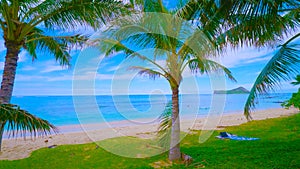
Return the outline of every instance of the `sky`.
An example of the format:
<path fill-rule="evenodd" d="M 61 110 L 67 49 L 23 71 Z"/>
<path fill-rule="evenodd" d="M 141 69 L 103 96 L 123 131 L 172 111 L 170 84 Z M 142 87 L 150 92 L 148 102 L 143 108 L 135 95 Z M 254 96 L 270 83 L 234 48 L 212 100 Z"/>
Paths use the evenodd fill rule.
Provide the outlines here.
<path fill-rule="evenodd" d="M 78 70 L 79 55 L 85 59 L 82 54 L 87 52 L 83 50 L 83 52 L 77 51 L 72 52 L 71 68 L 62 67 L 55 60 L 53 56 L 41 55 L 33 62 L 30 56 L 25 50 L 20 53 L 13 95 L 19 96 L 30 95 L 73 95 L 72 87 L 74 82 L 74 69 Z M 85 71 L 81 78 L 84 81 L 95 80 L 95 86 L 94 90 L 96 95 L 125 94 L 165 94 L 172 93 L 166 80 L 162 78 L 150 79 L 144 76 L 136 75 L 136 71 L 131 71 L 127 69 L 129 64 L 134 62 L 120 54 L 106 58 L 101 55 L 92 55 L 98 60 L 95 62 L 89 58 L 86 60 L 94 63 L 94 71 Z M 226 89 L 231 89 L 241 86 L 250 89 L 257 76 L 274 53 L 274 49 L 262 49 L 244 48 L 244 49 L 229 51 L 220 58 L 220 62 L 231 70 L 234 76 L 237 80 L 237 84 L 226 79 Z M 181 93 L 199 93 L 204 94 L 211 93 L 215 89 L 211 83 L 211 76 L 192 74 L 186 70 L 181 89 Z M 296 91 L 296 87 L 289 84 L 289 82 L 283 82 L 281 89 L 277 92 L 291 92 Z M 0 73 L 2 74 L 4 58 L 6 51 L 3 45 L 3 41 L 1 41 L 0 52 L 1 59 L 0 62 Z M 79 94 L 86 94 L 84 91 Z"/>
<path fill-rule="evenodd" d="M 139 76 L 136 71 L 128 70 L 128 65 L 139 63 L 125 58 L 123 54 L 119 54 L 105 58 L 100 54 L 96 52 L 87 52 L 88 49 L 71 51 L 72 58 L 71 63 L 71 67 L 62 67 L 55 61 L 54 57 L 46 54 L 40 51 L 37 59 L 33 61 L 30 55 L 24 49 L 20 52 L 13 95 L 17 96 L 54 95 L 91 94 L 101 95 L 122 94 L 169 94 L 171 91 L 168 82 L 162 78 L 150 79 L 144 76 Z M 249 90 L 260 72 L 274 54 L 275 48 L 265 48 L 257 49 L 253 48 L 231 49 L 229 47 L 228 51 L 219 58 L 220 63 L 230 69 L 237 80 L 237 83 L 227 80 L 217 79 L 216 75 L 199 75 L 191 74 L 188 70 L 184 73 L 184 77 L 182 85 L 180 89 L 180 93 L 195 93 L 208 94 L 218 89 L 232 89 L 241 86 Z M 4 60 L 6 51 L 3 39 L 0 37 L 0 74 L 3 73 Z M 283 82 L 280 89 L 276 92 L 293 92 L 298 89 L 294 86 L 290 85 L 289 82 Z M 84 82 L 82 86 L 87 86 L 91 84 L 93 88 L 86 89 L 92 91 L 87 91 L 83 89 L 79 92 L 74 91 L 73 85 L 75 88 L 79 80 Z M 75 74 L 85 69 L 84 73 Z M 157 60 L 163 64 L 164 60 Z M 85 56 L 92 53 L 93 56 Z M 165 1 L 166 5 L 171 5 Z"/>

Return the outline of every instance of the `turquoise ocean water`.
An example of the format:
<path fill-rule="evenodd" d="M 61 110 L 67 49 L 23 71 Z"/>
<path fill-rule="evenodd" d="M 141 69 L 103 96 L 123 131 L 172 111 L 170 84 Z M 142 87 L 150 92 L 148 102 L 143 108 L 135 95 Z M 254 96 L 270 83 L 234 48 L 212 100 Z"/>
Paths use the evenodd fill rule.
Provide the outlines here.
<path fill-rule="evenodd" d="M 12 99 L 12 103 L 20 106 L 24 109 L 37 116 L 45 119 L 58 126 L 75 125 L 82 123 L 95 123 L 104 122 L 98 119 L 103 119 L 108 122 L 119 121 L 128 119 L 157 118 L 163 111 L 164 106 L 171 100 L 171 95 L 131 95 L 127 96 L 99 96 L 91 97 L 96 100 L 97 104 L 95 105 L 89 102 L 88 96 L 76 96 L 75 102 L 73 96 L 25 96 L 19 97 L 15 95 Z M 202 94 L 200 95 L 181 95 L 180 100 L 181 112 L 181 116 L 200 115 L 205 115 L 210 111 L 212 103 L 212 95 L 208 94 Z M 291 93 L 281 93 L 279 94 L 271 94 L 260 97 L 259 102 L 256 109 L 281 108 L 281 103 L 291 97 Z M 222 113 L 236 113 L 242 111 L 248 95 L 246 94 L 232 94 L 226 96 L 225 106 Z M 74 102 L 78 103 L 78 99 L 80 102 L 80 110 L 75 109 Z M 223 105 L 220 103 L 214 103 L 217 105 Z M 98 110 L 100 111 L 95 111 L 95 106 Z"/>

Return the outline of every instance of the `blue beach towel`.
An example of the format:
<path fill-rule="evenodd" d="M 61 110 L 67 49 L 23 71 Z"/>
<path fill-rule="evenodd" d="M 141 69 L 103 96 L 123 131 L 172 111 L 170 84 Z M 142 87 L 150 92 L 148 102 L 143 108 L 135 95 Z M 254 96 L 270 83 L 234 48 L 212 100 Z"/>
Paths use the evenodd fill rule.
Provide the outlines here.
<path fill-rule="evenodd" d="M 216 138 L 223 139 L 238 140 L 250 141 L 253 140 L 259 140 L 259 138 L 253 138 L 240 136 L 234 135 L 230 133 L 224 132 L 220 132 L 220 135 L 215 137 L 218 137 Z"/>

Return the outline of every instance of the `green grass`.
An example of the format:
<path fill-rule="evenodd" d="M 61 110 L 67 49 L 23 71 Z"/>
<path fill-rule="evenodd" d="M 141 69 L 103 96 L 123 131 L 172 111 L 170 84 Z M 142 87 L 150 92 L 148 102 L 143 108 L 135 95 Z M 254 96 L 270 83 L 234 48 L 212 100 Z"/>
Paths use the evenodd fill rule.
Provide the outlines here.
<path fill-rule="evenodd" d="M 181 147 L 182 152 L 193 157 L 194 161 L 188 168 L 246 168 L 300 168 L 300 114 L 289 117 L 265 120 L 261 121 L 253 121 L 239 126 L 229 127 L 224 130 L 238 135 L 244 136 L 259 137 L 261 140 L 253 141 L 243 141 L 221 140 L 214 138 L 220 131 L 215 132 L 209 140 L 202 144 L 198 143 L 199 137 L 199 133 L 187 136 L 182 142 Z M 52 149 L 44 148 L 33 152 L 30 157 L 25 159 L 12 161 L 4 160 L 0 161 L 0 169 L 35 168 L 52 169 L 101 168 L 152 168 L 150 164 L 159 161 L 166 161 L 167 157 L 166 153 L 149 158 L 138 159 L 121 157 L 110 153 L 98 147 L 95 143 L 80 145 L 69 145 L 59 146 Z M 122 137 L 101 141 L 100 144 L 105 145 L 112 149 L 123 149 L 125 150 L 123 155 L 135 153 L 150 154 L 159 150 L 147 145 L 151 145 L 151 140 L 146 140 L 130 137 Z M 186 168 L 186 165 L 174 164 L 171 168 Z M 121 146 L 117 143 L 123 143 Z"/>

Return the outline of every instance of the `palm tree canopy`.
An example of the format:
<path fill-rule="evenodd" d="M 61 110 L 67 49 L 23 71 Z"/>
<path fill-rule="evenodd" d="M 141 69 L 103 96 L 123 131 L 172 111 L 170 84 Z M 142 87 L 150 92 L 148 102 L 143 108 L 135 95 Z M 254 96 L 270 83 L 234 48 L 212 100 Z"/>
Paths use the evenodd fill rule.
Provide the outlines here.
<path fill-rule="evenodd" d="M 23 47 L 26 50 L 35 58 L 37 57 L 36 50 L 41 49 L 48 51 L 49 54 L 53 54 L 60 63 L 64 65 L 69 63 L 69 57 L 70 59 L 69 51 L 72 46 L 76 46 L 83 43 L 86 39 L 86 37 L 77 35 L 53 36 L 48 35 L 42 28 L 48 30 L 60 30 L 69 31 L 79 26 L 87 28 L 90 27 L 97 29 L 104 23 L 106 19 L 128 11 L 122 3 L 112 0 L 87 0 L 83 1 L 73 0 L 62 0 L 58 1 L 54 0 L 41 1 L 37 0 L 1 0 L 0 7 L 0 23 L 3 35 L 7 47 L 11 43 L 19 48 Z"/>
<path fill-rule="evenodd" d="M 272 91 L 279 86 L 282 80 L 287 81 L 299 73 L 299 46 L 296 41 L 299 36 L 297 33 L 299 29 L 299 23 L 300 1 L 290 0 L 278 0 L 274 1 L 262 0 L 217 0 L 213 1 L 190 1 L 177 13 L 185 18 L 194 20 L 198 25 L 200 29 L 203 29 L 206 34 L 216 46 L 219 51 L 226 49 L 229 45 L 236 48 L 246 46 L 255 46 L 260 47 L 270 45 L 273 47 L 277 44 L 279 39 L 283 39 L 291 35 L 293 37 L 278 47 L 274 56 L 267 64 L 254 83 L 244 108 L 244 113 L 248 119 L 251 119 L 250 113 L 255 107 L 256 100 L 258 95 Z"/>
<path fill-rule="evenodd" d="M 299 1 L 289 0 L 278 0 L 274 1 L 262 0 L 216 0 L 214 1 L 190 1 L 177 13 L 182 17 L 196 21 L 197 21 L 199 28 L 203 29 L 210 38 L 215 42 L 218 47 L 226 47 L 226 45 L 230 44 L 235 47 L 244 46 L 244 45 L 249 46 L 255 45 L 256 46 L 263 46 L 267 43 L 273 43 L 286 34 L 288 34 L 291 29 L 296 30 L 299 20 Z"/>
<path fill-rule="evenodd" d="M 132 67 L 139 70 L 141 74 L 148 74 L 152 77 L 163 76 L 169 81 L 175 84 L 179 84 L 181 80 L 181 74 L 188 65 L 193 72 L 206 73 L 220 69 L 224 70 L 225 74 L 231 79 L 234 80 L 229 70 L 217 63 L 208 59 L 209 55 L 214 54 L 213 47 L 209 42 L 205 35 L 198 28 L 186 28 L 189 23 L 174 15 L 146 13 L 147 14 L 141 14 L 133 15 L 129 18 L 125 18 L 120 21 L 116 21 L 107 31 L 101 33 L 101 35 L 94 40 L 103 53 L 105 53 L 107 56 L 120 51 L 124 52 L 132 57 L 138 57 L 143 60 L 146 60 L 154 66 L 158 68 L 158 70 L 154 70 L 150 68 Z M 140 49 L 148 49 L 150 48 L 154 50 L 154 57 L 147 57 L 136 51 Z M 163 57 L 166 61 L 166 68 L 156 63 L 157 57 Z"/>
<path fill-rule="evenodd" d="M 269 91 L 274 91 L 278 86 L 279 88 L 281 80 L 287 81 L 292 79 L 295 75 L 299 74 L 300 66 L 300 46 L 296 43 L 292 43 L 292 41 L 288 41 L 282 45 L 271 59 L 263 69 L 258 76 L 250 92 L 247 100 L 245 104 L 244 113 L 248 119 L 251 119 L 250 113 L 251 109 L 255 108 L 255 103 L 257 98 L 259 94 L 263 94 Z"/>

